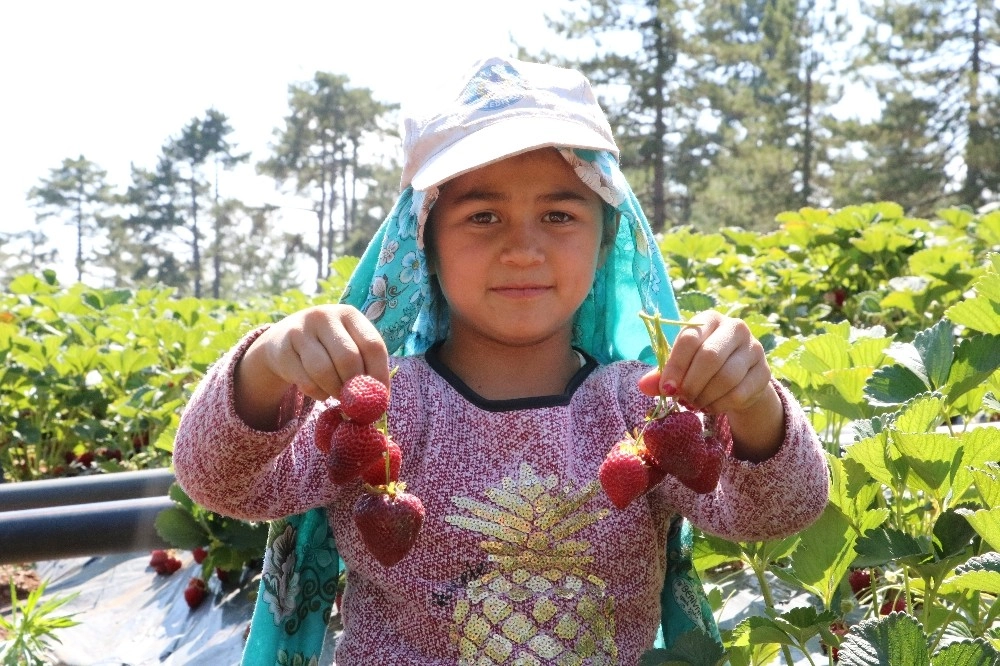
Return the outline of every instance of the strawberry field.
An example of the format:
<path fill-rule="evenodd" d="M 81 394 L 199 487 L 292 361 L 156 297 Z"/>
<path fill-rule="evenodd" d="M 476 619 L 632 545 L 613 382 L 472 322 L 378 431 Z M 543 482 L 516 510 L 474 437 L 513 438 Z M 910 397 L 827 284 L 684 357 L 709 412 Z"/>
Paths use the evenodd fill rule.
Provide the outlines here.
<path fill-rule="evenodd" d="M 660 242 L 685 317 L 709 307 L 744 318 L 767 349 L 772 371 L 804 404 L 827 450 L 832 479 L 831 500 L 819 521 L 803 533 L 780 541 L 733 544 L 698 535 L 695 564 L 717 581 L 724 571 L 751 571 L 769 609 L 724 631 L 725 655 L 705 637 L 687 635 L 669 652 L 648 653 L 646 663 L 734 664 L 791 663 L 795 652 L 812 663 L 885 664 L 992 664 L 1000 660 L 1000 370 L 1000 211 L 977 215 L 962 209 L 941 210 L 933 219 L 910 218 L 897 204 L 879 203 L 831 211 L 808 209 L 781 214 L 777 231 L 761 235 L 734 228 L 706 234 L 682 227 L 666 234 Z M 51 275 L 20 276 L 0 298 L 0 466 L 7 482 L 168 466 L 180 409 L 209 364 L 251 327 L 339 294 L 356 260 L 343 258 L 318 297 L 294 292 L 246 303 L 176 298 L 169 289 L 121 291 L 57 285 Z M 261 529 L 206 512 L 174 489 L 176 508 L 162 515 L 157 527 L 178 548 L 206 547 L 205 571 L 235 569 L 260 557 Z M 809 596 L 810 605 L 787 609 L 771 593 L 775 581 Z M 723 585 L 709 584 L 716 609 L 724 609 Z M 822 661 L 805 647 L 819 636 L 824 646 Z"/>

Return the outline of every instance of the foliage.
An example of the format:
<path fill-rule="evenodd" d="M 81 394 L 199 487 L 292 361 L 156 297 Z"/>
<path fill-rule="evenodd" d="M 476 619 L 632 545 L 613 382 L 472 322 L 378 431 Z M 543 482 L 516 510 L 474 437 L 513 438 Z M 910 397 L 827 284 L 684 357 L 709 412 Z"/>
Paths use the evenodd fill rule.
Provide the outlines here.
<path fill-rule="evenodd" d="M 692 637 L 674 653 L 650 653 L 644 663 L 668 663 L 690 652 L 736 665 L 792 661 L 792 650 L 805 651 L 818 638 L 845 663 L 868 663 L 899 650 L 915 663 L 987 663 L 1000 643 L 1000 464 L 1000 211 L 977 215 L 965 209 L 946 209 L 927 219 L 908 216 L 896 203 L 871 203 L 834 210 L 804 209 L 779 214 L 780 228 L 763 235 L 732 227 L 708 234 L 679 226 L 659 238 L 684 314 L 715 307 L 742 316 L 766 347 L 772 371 L 799 398 L 826 447 L 831 477 L 831 500 L 818 522 L 798 535 L 777 541 L 735 544 L 698 534 L 695 565 L 702 571 L 740 561 L 758 580 L 767 610 L 724 631 L 725 654 L 716 658 Z M 16 479 L 45 476 L 60 459 L 55 447 L 97 443 L 130 450 L 134 433 L 150 432 L 155 451 L 100 463 L 91 473 L 166 464 L 178 411 L 208 365 L 250 328 L 315 302 L 335 299 L 357 260 L 346 258 L 334 263 L 325 296 L 309 298 L 298 292 L 246 303 L 180 298 L 169 289 L 129 291 L 60 287 L 51 280 L 22 275 L 0 302 L 0 355 L 5 360 L 0 393 L 0 421 L 15 425 L 1 433 L 5 471 Z M 162 534 L 178 547 L 209 546 L 211 566 L 244 564 L 259 556 L 258 529 L 209 513 L 174 488 L 175 507 L 157 521 Z M 809 597 L 808 606 L 781 608 L 771 588 L 776 580 Z M 856 593 L 851 585 L 857 571 L 869 582 Z M 710 596 L 721 604 L 720 592 L 710 584 Z"/>
<path fill-rule="evenodd" d="M 740 622 L 726 637 L 731 663 L 762 663 L 776 644 L 791 664 L 790 646 L 805 652 L 807 640 L 819 635 L 847 663 L 890 663 L 861 657 L 894 648 L 885 643 L 905 626 L 882 616 L 900 606 L 927 637 L 922 659 L 948 664 L 936 649 L 958 652 L 961 638 L 978 638 L 982 651 L 997 643 L 1000 525 L 997 517 L 1000 430 L 996 426 L 1000 402 L 1000 211 L 978 216 L 961 209 L 942 210 L 933 220 L 909 218 L 893 203 L 849 207 L 835 211 L 808 209 L 780 214 L 782 228 L 761 236 L 731 228 L 707 235 L 680 228 L 664 236 L 660 244 L 674 274 L 683 310 L 717 302 L 742 315 L 768 346 L 772 372 L 791 388 L 810 415 L 828 452 L 832 483 L 829 506 L 817 522 L 803 533 L 776 542 L 729 544 L 703 535 L 697 563 L 702 570 L 735 558 L 745 563 L 760 582 L 769 613 Z M 768 584 L 776 578 L 813 598 L 815 606 L 779 610 Z M 848 581 L 853 570 L 871 572 L 872 585 L 856 597 Z"/>
<path fill-rule="evenodd" d="M 47 585 L 45 581 L 29 593 L 23 603 L 18 601 L 16 588 L 13 579 L 10 583 L 12 604 L 10 619 L 0 616 L 0 637 L 6 636 L 0 644 L 0 666 L 44 666 L 47 647 L 53 641 L 60 642 L 55 633 L 59 630 L 80 624 L 72 618 L 74 614 L 62 615 L 55 614 L 58 609 L 73 599 L 76 595 L 54 597 L 41 601 Z"/>
<path fill-rule="evenodd" d="M 0 294 L 0 421 L 0 467 L 8 479 L 21 480 L 167 466 L 179 413 L 204 370 L 249 329 L 306 306 L 336 297 L 355 259 L 337 261 L 333 280 L 322 284 L 326 293 L 310 297 L 294 290 L 279 297 L 257 299 L 243 304 L 178 297 L 173 289 L 108 290 L 90 289 L 81 284 L 61 287 L 49 271 L 41 277 L 25 275 L 13 280 L 8 293 Z"/>

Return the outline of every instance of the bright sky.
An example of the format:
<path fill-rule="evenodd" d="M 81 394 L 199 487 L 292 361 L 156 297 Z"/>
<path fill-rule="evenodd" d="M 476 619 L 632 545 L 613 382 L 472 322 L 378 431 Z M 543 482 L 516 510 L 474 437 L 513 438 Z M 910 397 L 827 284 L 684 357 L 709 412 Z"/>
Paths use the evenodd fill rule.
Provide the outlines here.
<path fill-rule="evenodd" d="M 27 192 L 66 158 L 83 155 L 107 171 L 109 182 L 122 189 L 129 183 L 130 161 L 151 169 L 165 141 L 212 106 L 227 115 L 234 130 L 230 138 L 256 162 L 266 156 L 273 133 L 287 113 L 288 84 L 308 81 L 319 70 L 348 76 L 353 87 L 369 87 L 380 101 L 402 103 L 418 99 L 421 88 L 458 76 L 479 56 L 495 53 L 514 55 L 514 41 L 536 52 L 559 38 L 546 28 L 545 14 L 556 16 L 567 0 L 506 0 L 488 3 L 469 0 L 289 0 L 279 3 L 224 0 L 29 0 L 3 3 L 0 18 L 0 231 L 15 231 L 33 227 L 36 218 L 26 199 Z M 271 178 L 242 178 L 223 193 L 252 203 L 279 198 Z M 60 242 L 60 281 L 73 281 L 72 242 Z M 72 240 L 71 228 L 54 225 L 45 228 L 50 239 Z"/>

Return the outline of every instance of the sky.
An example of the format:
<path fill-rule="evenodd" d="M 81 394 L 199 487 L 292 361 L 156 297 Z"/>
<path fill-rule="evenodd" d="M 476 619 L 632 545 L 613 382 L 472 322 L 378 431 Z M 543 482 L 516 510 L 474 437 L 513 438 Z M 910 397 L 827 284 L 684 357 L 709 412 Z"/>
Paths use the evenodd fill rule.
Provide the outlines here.
<path fill-rule="evenodd" d="M 230 137 L 240 151 L 251 151 L 251 165 L 266 156 L 275 131 L 286 114 L 288 85 L 309 81 L 317 70 L 348 76 L 351 87 L 367 87 L 380 102 L 418 104 L 423 89 L 460 76 L 476 58 L 493 54 L 514 55 L 516 43 L 538 52 L 555 38 L 544 20 L 567 6 L 567 0 L 505 0 L 487 3 L 469 0 L 289 0 L 279 3 L 221 0 L 34 0 L 2 3 L 0 19 L 0 232 L 20 231 L 35 226 L 35 212 L 27 203 L 27 192 L 67 158 L 82 155 L 108 172 L 108 182 L 122 189 L 129 183 L 130 163 L 151 169 L 164 143 L 211 107 L 227 115 L 234 130 Z M 245 173 L 223 182 L 224 194 L 253 204 L 265 202 L 294 205 L 278 193 L 274 180 Z M 73 233 L 69 226 L 45 227 L 50 240 L 57 239 L 62 261 L 56 271 L 61 282 L 73 281 Z"/>

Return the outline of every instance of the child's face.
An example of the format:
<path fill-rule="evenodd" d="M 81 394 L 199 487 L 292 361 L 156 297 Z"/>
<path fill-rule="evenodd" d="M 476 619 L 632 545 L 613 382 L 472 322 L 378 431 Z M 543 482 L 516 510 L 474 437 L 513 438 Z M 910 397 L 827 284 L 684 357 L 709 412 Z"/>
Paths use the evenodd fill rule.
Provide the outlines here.
<path fill-rule="evenodd" d="M 449 308 L 452 338 L 468 334 L 504 344 L 522 345 L 550 339 L 554 334 L 571 339 L 573 316 L 592 286 L 601 248 L 603 208 L 600 198 L 578 178 L 563 157 L 553 149 L 540 149 L 503 160 L 460 176 L 442 186 L 429 223 L 428 241 L 432 265 Z"/>

